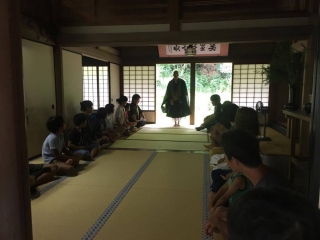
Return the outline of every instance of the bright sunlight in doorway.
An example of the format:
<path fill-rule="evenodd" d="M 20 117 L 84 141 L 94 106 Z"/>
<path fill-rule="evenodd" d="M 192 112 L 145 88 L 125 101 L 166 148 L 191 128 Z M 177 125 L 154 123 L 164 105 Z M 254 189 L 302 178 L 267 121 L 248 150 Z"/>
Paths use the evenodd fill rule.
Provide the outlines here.
<path fill-rule="evenodd" d="M 213 94 L 219 94 L 221 98 L 221 102 L 228 100 L 231 101 L 232 71 L 232 63 L 197 63 L 195 66 L 195 94 L 194 92 L 195 100 L 195 125 L 202 123 L 204 117 L 212 113 L 214 111 L 210 101 L 210 96 Z M 168 82 L 173 79 L 173 72 L 177 70 L 181 79 L 185 80 L 189 94 L 189 101 L 190 99 L 191 65 L 190 63 L 184 63 L 180 64 L 157 64 L 156 69 L 156 121 L 157 125 L 172 126 L 172 119 L 167 117 L 161 110 L 161 106 Z M 184 126 L 190 126 L 190 117 L 182 118 L 181 125 Z"/>

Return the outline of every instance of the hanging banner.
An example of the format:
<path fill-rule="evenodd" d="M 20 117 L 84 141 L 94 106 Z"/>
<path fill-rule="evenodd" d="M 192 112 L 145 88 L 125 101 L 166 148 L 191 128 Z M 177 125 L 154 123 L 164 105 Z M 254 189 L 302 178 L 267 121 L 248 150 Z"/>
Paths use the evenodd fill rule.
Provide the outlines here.
<path fill-rule="evenodd" d="M 193 44 L 193 46 L 196 50 L 196 55 L 194 56 L 228 56 L 228 50 L 229 44 L 219 44 L 214 43 L 210 44 Z M 159 52 L 159 56 L 162 57 L 186 57 L 185 51 L 188 46 L 189 45 L 160 45 L 162 46 L 158 46 Z"/>

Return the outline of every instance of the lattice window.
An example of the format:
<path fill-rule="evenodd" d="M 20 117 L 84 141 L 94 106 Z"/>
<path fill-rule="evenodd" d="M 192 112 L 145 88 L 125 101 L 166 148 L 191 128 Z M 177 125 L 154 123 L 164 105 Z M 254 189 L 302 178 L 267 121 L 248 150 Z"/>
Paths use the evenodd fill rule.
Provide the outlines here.
<path fill-rule="evenodd" d="M 124 95 L 128 97 L 129 101 L 131 101 L 131 96 L 138 93 L 141 97 L 139 105 L 142 110 L 147 111 L 154 111 L 155 109 L 155 66 L 123 66 L 123 83 Z"/>
<path fill-rule="evenodd" d="M 263 83 L 263 78 L 259 71 L 261 71 L 262 66 L 267 67 L 267 64 L 234 64 L 233 77 L 232 102 L 236 104 L 241 107 L 248 107 L 255 108 L 256 102 L 261 101 L 264 106 L 268 106 L 269 100 L 269 84 Z"/>
<path fill-rule="evenodd" d="M 104 107 L 108 102 L 109 104 L 109 73 L 108 66 L 84 66 L 83 69 L 83 100 L 88 100 L 92 101 L 94 105 L 93 106 L 94 109 L 98 109 L 100 107 Z"/>

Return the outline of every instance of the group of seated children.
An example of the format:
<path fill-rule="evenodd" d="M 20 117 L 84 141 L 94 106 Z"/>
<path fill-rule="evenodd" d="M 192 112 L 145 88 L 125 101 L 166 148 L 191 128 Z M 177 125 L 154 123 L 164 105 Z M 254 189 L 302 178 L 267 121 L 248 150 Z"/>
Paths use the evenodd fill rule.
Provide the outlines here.
<path fill-rule="evenodd" d="M 90 101 L 84 101 L 80 103 L 82 113 L 76 114 L 73 118 L 74 127 L 70 132 L 65 143 L 65 137 L 63 133 L 66 129 L 66 125 L 62 116 L 53 116 L 48 119 L 46 126 L 50 133 L 45 140 L 42 147 L 42 157 L 45 164 L 29 164 L 29 171 L 31 191 L 32 193 L 36 192 L 36 187 L 51 180 L 57 173 L 64 174 L 75 174 L 75 169 L 78 165 L 80 160 L 93 161 L 98 151 L 106 149 L 113 143 L 122 136 L 129 136 L 139 128 L 145 125 L 146 121 L 144 114 L 138 105 L 140 100 L 140 96 L 137 94 L 133 95 L 131 104 L 127 103 L 128 99 L 125 95 L 116 100 L 119 104 L 116 113 L 113 104 L 108 104 L 103 108 L 99 108 L 96 113 L 93 113 L 93 103 Z M 115 112 L 115 124 L 113 122 L 114 113 Z"/>
<path fill-rule="evenodd" d="M 243 128 L 236 129 L 222 133 L 220 144 L 224 152 L 224 159 L 230 168 L 229 179 L 221 186 L 213 190 L 209 202 L 209 216 L 204 229 L 207 235 L 210 236 L 215 232 L 220 232 L 225 240 L 232 239 L 257 239 L 266 240 L 273 239 L 277 240 L 288 239 L 319 239 L 320 235 L 319 227 L 320 221 L 320 213 L 316 206 L 295 191 L 286 178 L 282 176 L 275 170 L 263 164 L 260 154 L 259 141 L 253 133 Z M 306 206 L 297 203 L 296 199 L 300 199 Z M 308 214 L 303 214 L 302 209 L 309 210 Z M 278 196 L 282 196 L 282 199 L 277 199 Z M 255 199 L 250 199 L 250 196 Z"/>
<path fill-rule="evenodd" d="M 257 138 L 259 134 L 259 124 L 257 112 L 254 109 L 246 107 L 238 108 L 238 106 L 229 102 L 224 102 L 220 108 L 212 116 L 208 116 L 197 130 L 207 129 L 210 134 L 211 144 L 204 147 L 209 148 L 212 156 L 211 163 L 214 163 L 214 168 L 211 173 L 212 181 L 211 190 L 208 197 L 208 202 L 209 218 L 205 226 L 205 232 L 209 236 L 216 232 L 220 232 L 225 239 L 265 239 L 263 238 L 249 238 L 250 233 L 246 233 L 248 238 L 230 238 L 236 231 L 242 232 L 242 230 L 228 228 L 228 216 L 231 214 L 235 215 L 241 209 L 229 208 L 235 212 L 230 212 L 228 207 L 239 201 L 251 189 L 273 187 L 279 187 L 292 190 L 292 188 L 288 181 L 274 170 L 263 164 L 260 155 L 259 142 Z M 213 94 L 212 98 L 217 100 L 211 103 L 216 106 L 220 104 L 220 98 Z M 255 221 L 260 217 L 255 215 Z M 294 239 L 292 238 L 278 238 L 281 239 Z M 264 238 L 267 239 L 279 239 L 277 238 Z M 210 122 L 206 122 L 209 118 Z M 271 234 L 269 236 L 276 236 Z"/>

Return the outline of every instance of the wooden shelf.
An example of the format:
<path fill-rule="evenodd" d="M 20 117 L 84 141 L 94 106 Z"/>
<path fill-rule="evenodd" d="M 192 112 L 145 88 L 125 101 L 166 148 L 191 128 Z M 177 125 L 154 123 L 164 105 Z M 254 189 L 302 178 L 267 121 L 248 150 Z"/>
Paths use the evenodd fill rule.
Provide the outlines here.
<path fill-rule="evenodd" d="M 303 110 L 292 111 L 286 110 L 281 111 L 286 115 L 292 117 L 303 120 L 309 122 L 310 122 L 310 115 L 307 115 L 305 111 Z"/>
<path fill-rule="evenodd" d="M 309 138 L 309 132 L 305 131 L 301 131 L 300 127 L 300 134 L 298 134 L 297 129 L 298 123 L 300 119 L 302 124 L 310 125 L 310 116 L 306 114 L 307 113 L 303 110 L 292 111 L 286 110 L 282 110 L 283 114 L 290 120 L 290 155 L 291 159 L 290 160 L 290 180 L 294 179 L 293 178 L 292 173 L 292 170 L 294 164 L 303 174 L 308 176 L 309 172 L 308 151 L 307 147 Z M 299 138 L 298 152 L 300 153 L 300 156 L 296 156 L 296 143 Z"/>

